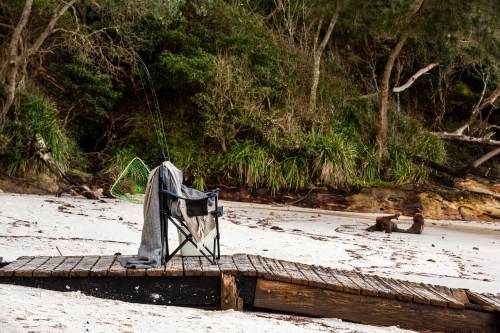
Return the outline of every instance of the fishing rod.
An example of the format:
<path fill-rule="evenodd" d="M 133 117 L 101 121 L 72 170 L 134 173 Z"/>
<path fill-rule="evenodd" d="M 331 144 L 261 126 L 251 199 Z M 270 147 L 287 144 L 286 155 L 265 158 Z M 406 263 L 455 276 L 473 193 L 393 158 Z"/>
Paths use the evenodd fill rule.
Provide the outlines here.
<path fill-rule="evenodd" d="M 145 94 L 147 105 L 153 121 L 155 132 L 157 133 L 158 139 L 164 160 L 170 161 L 170 158 L 168 146 L 165 136 L 165 131 L 162 116 L 152 78 L 146 65 L 140 56 L 135 52 L 134 53 L 139 61 L 139 63 L 143 69 L 146 74 L 149 85 L 151 92 L 156 115 L 156 119 L 152 111 L 151 104 L 148 98 L 145 85 L 141 73 L 139 73 L 140 80 Z"/>

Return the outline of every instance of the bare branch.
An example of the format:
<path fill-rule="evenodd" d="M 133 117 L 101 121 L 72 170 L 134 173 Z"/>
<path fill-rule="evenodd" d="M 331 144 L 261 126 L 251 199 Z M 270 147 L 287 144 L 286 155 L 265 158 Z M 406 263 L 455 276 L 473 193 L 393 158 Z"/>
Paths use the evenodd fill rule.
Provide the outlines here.
<path fill-rule="evenodd" d="M 56 24 L 60 17 L 66 13 L 66 11 L 78 0 L 70 0 L 63 5 L 61 9 L 59 5 L 54 7 L 52 16 L 44 31 L 40 35 L 31 47 L 27 50 L 26 55 L 27 58 L 34 54 L 38 50 L 45 40 L 53 31 Z"/>
<path fill-rule="evenodd" d="M 431 134 L 443 140 L 452 141 L 456 141 L 475 144 L 479 145 L 490 146 L 500 146 L 500 141 L 490 139 L 496 132 L 490 132 L 484 136 L 479 138 L 468 136 L 462 134 L 442 132 L 431 132 Z"/>
<path fill-rule="evenodd" d="M 433 68 L 439 65 L 438 63 L 433 63 L 416 72 L 404 85 L 397 87 L 393 88 L 392 92 L 398 93 L 403 91 L 410 87 L 420 76 L 426 73 Z"/>

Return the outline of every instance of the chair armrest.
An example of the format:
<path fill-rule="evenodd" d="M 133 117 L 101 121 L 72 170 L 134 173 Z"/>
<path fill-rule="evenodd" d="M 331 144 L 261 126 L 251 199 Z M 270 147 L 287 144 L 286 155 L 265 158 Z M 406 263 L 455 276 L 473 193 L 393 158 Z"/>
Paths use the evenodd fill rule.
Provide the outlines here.
<path fill-rule="evenodd" d="M 216 210 L 210 211 L 210 214 L 215 217 L 215 216 L 220 217 L 223 215 L 223 206 L 218 206 Z"/>

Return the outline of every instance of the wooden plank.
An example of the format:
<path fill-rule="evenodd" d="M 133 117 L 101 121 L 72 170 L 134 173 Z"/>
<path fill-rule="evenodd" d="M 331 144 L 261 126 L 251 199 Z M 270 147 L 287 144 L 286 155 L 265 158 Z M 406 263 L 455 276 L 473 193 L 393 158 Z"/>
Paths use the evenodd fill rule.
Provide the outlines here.
<path fill-rule="evenodd" d="M 378 291 L 378 295 L 379 297 L 390 298 L 396 298 L 397 293 L 396 295 L 395 291 L 390 288 L 388 288 L 373 276 L 369 275 L 365 275 L 360 273 L 356 273 L 375 289 Z"/>
<path fill-rule="evenodd" d="M 161 265 L 160 267 L 154 268 L 150 268 L 146 270 L 146 276 L 164 276 L 165 274 L 165 265 Z"/>
<path fill-rule="evenodd" d="M 203 258 L 201 258 L 200 263 L 201 263 L 202 275 L 205 276 L 220 276 L 221 272 L 219 267 L 216 263 L 215 265 L 211 264 L 208 260 L 206 260 Z"/>
<path fill-rule="evenodd" d="M 495 306 L 495 311 L 500 311 L 500 299 L 499 299 L 494 295 L 490 293 L 482 293 L 481 295 L 489 300 L 491 304 Z"/>
<path fill-rule="evenodd" d="M 404 289 L 403 289 L 397 285 L 393 285 L 388 279 L 382 277 L 376 276 L 373 277 L 377 280 L 388 289 L 392 290 L 392 292 L 396 297 L 397 299 L 408 302 L 412 302 L 413 300 L 413 295 L 412 295 Z"/>
<path fill-rule="evenodd" d="M 400 328 L 421 331 L 429 330 L 439 332 L 476 332 L 489 333 L 498 332 L 496 320 L 497 314 L 430 306 L 422 304 L 385 298 L 353 294 L 301 285 L 263 279 L 258 279 L 254 299 L 254 307 L 309 316 L 329 318 L 338 318 L 347 321 L 369 325 L 386 326 L 394 326 L 399 325 Z"/>
<path fill-rule="evenodd" d="M 287 271 L 283 268 L 279 261 L 275 259 L 263 257 L 260 257 L 261 261 L 266 268 L 269 273 L 269 275 L 268 276 L 264 275 L 264 278 L 285 282 L 291 282 L 291 278 Z"/>
<path fill-rule="evenodd" d="M 33 271 L 42 265 L 50 259 L 50 257 L 48 256 L 42 256 L 40 257 L 36 257 L 32 260 L 26 263 L 24 266 L 20 267 L 14 271 L 14 276 L 23 277 L 32 277 L 33 275 Z"/>
<path fill-rule="evenodd" d="M 443 287 L 440 286 L 427 284 L 426 287 L 427 287 L 443 298 L 447 300 L 449 302 L 448 306 L 452 308 L 459 309 L 464 309 L 465 307 L 466 306 L 462 303 L 456 300 L 453 295 L 450 296 Z"/>
<path fill-rule="evenodd" d="M 435 288 L 443 292 L 454 301 L 451 307 L 462 309 L 466 308 L 465 307 L 465 303 L 456 298 L 449 288 L 445 286 L 437 286 L 436 284 Z"/>
<path fill-rule="evenodd" d="M 466 289 L 466 293 L 469 299 L 481 305 L 484 311 L 490 312 L 499 311 L 500 311 L 500 308 L 497 308 L 494 304 L 493 305 L 489 299 L 478 293 L 473 292 Z"/>
<path fill-rule="evenodd" d="M 496 306 L 500 306 L 500 294 L 494 295 L 496 294 L 487 293 L 486 295 L 490 298 L 488 299 L 495 301 L 495 303 L 498 305 Z"/>
<path fill-rule="evenodd" d="M 343 274 L 348 278 L 355 284 L 358 286 L 362 295 L 373 296 L 378 296 L 378 291 L 374 288 L 368 283 L 354 272 L 352 271 L 346 271 L 342 270 Z"/>
<path fill-rule="evenodd" d="M 83 257 L 79 256 L 68 256 L 64 261 L 53 270 L 51 276 L 54 277 L 69 277 L 70 275 L 70 271 L 81 261 Z"/>
<path fill-rule="evenodd" d="M 184 275 L 187 276 L 202 276 L 202 270 L 200 261 L 200 257 L 195 256 L 191 257 L 186 256 L 181 259 L 183 259 Z"/>
<path fill-rule="evenodd" d="M 413 296 L 413 302 L 419 303 L 422 304 L 430 304 L 430 300 L 421 293 L 420 294 L 419 290 L 408 285 L 403 281 L 395 279 L 389 279 L 389 280 L 392 284 L 397 285 L 402 288 L 404 289 Z"/>
<path fill-rule="evenodd" d="M 309 281 L 296 265 L 295 263 L 283 260 L 279 261 L 281 265 L 287 272 L 291 278 L 291 282 L 297 284 L 309 285 Z"/>
<path fill-rule="evenodd" d="M 256 276 L 257 274 L 256 270 L 249 258 L 248 255 L 239 253 L 240 254 L 234 254 L 233 257 L 233 261 L 238 270 L 238 275 L 245 276 Z"/>
<path fill-rule="evenodd" d="M 126 275 L 129 276 L 146 276 L 146 273 L 148 269 L 142 268 L 139 269 L 135 268 L 130 268 L 126 269 Z M 162 267 L 164 266 L 159 266 Z"/>
<path fill-rule="evenodd" d="M 450 290 L 454 297 L 459 301 L 465 304 L 470 303 L 470 302 L 465 292 L 465 290 L 456 288 L 450 288 Z"/>
<path fill-rule="evenodd" d="M 115 259 L 115 256 L 101 256 L 94 266 L 90 269 L 89 276 L 106 276 L 108 275 L 108 271 Z"/>
<path fill-rule="evenodd" d="M 235 311 L 243 311 L 243 298 L 239 297 L 239 293 L 234 276 L 221 273 L 221 310 L 229 310 L 231 309 Z"/>
<path fill-rule="evenodd" d="M 344 292 L 352 293 L 355 294 L 359 294 L 361 293 L 361 289 L 355 284 L 346 276 L 340 271 L 335 269 L 329 268 L 328 267 L 328 271 L 344 286 Z"/>
<path fill-rule="evenodd" d="M 58 256 L 60 257 L 52 257 L 42 265 L 40 267 L 33 271 L 33 277 L 49 277 L 52 275 L 52 271 L 60 265 L 67 258 L 63 256 Z"/>
<path fill-rule="evenodd" d="M 342 283 L 339 282 L 336 278 L 332 276 L 327 268 L 320 266 L 313 265 L 312 268 L 315 273 L 326 283 L 326 289 L 340 291 L 344 291 L 344 287 Z"/>
<path fill-rule="evenodd" d="M 430 291 L 426 288 L 417 283 L 406 281 L 404 281 L 405 285 L 407 285 L 411 288 L 416 291 L 423 297 L 424 297 L 429 300 L 431 305 L 443 307 L 447 307 L 449 302 Z"/>
<path fill-rule="evenodd" d="M 96 263 L 99 259 L 101 257 L 97 256 L 86 256 L 82 258 L 82 260 L 71 270 L 70 275 L 72 277 L 85 277 L 89 275 L 90 270 Z"/>
<path fill-rule="evenodd" d="M 166 263 L 164 272 L 165 276 L 183 276 L 183 261 L 181 256 L 174 256 Z"/>
<path fill-rule="evenodd" d="M 228 255 L 222 255 L 219 260 L 219 267 L 220 271 L 226 273 L 224 274 L 233 275 L 237 275 L 238 271 L 238 270 L 236 266 L 233 261 L 232 256 Z"/>
<path fill-rule="evenodd" d="M 113 262 L 108 271 L 108 276 L 116 277 L 120 277 L 127 276 L 127 271 L 128 269 L 122 266 L 120 262 L 117 260 L 115 259 L 119 256 L 115 257 Z"/>
<path fill-rule="evenodd" d="M 13 262 L 8 265 L 3 267 L 4 268 L 0 268 L 0 276 L 12 276 L 15 270 L 23 266 L 30 261 L 36 257 L 32 256 L 23 256 L 18 258 Z"/>
<path fill-rule="evenodd" d="M 263 277 L 263 275 L 268 273 L 266 269 L 262 264 L 258 256 L 254 255 L 248 255 L 248 257 L 256 271 L 256 276 L 259 277 Z"/>
<path fill-rule="evenodd" d="M 327 284 L 326 283 L 313 269 L 311 265 L 308 265 L 300 263 L 295 263 L 295 264 L 300 271 L 306 278 L 308 281 L 308 286 L 323 288 L 327 288 Z"/>

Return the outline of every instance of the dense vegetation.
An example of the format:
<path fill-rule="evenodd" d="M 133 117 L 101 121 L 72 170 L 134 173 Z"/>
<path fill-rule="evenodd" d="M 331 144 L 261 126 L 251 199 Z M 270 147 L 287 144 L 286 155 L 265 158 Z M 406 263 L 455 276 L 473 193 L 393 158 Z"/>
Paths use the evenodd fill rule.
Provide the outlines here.
<path fill-rule="evenodd" d="M 208 184 L 237 184 L 296 189 L 319 184 L 338 188 L 429 181 L 432 171 L 413 156 L 452 166 L 463 166 L 490 151 L 488 147 L 444 141 L 436 133 L 454 131 L 469 121 L 467 136 L 481 136 L 500 123 L 495 104 L 491 103 L 478 110 L 500 87 L 499 3 L 485 0 L 472 1 L 397 0 L 391 1 L 251 0 L 246 2 L 235 0 L 144 0 L 72 1 L 38 49 L 34 48 L 56 9 L 62 6 L 58 0 L 34 0 L 31 13 L 16 45 L 11 45 L 28 0 L 0 0 L 0 34 L 2 38 L 0 72 L 0 96 L 5 106 L 8 99 L 10 55 L 14 52 L 22 61 L 16 62 L 15 97 L 4 118 L 0 117 L 0 168 L 13 175 L 32 175 L 39 172 L 31 145 L 35 133 L 43 135 L 61 167 L 93 173 L 104 172 L 115 177 L 133 157 L 138 156 L 151 166 L 159 164 L 167 156 L 159 141 L 166 140 L 172 162 L 185 171 L 186 181 L 200 188 Z M 380 144 L 381 93 L 388 68 L 387 148 Z M 138 56 L 145 62 L 155 86 L 164 127 L 160 128 L 146 71 L 140 66 Z M 436 64 L 408 87 L 397 93 L 391 91 L 430 64 Z M 311 98 L 316 58 L 320 63 L 315 99 Z M 495 163 L 491 160 L 489 166 L 495 176 Z"/>

